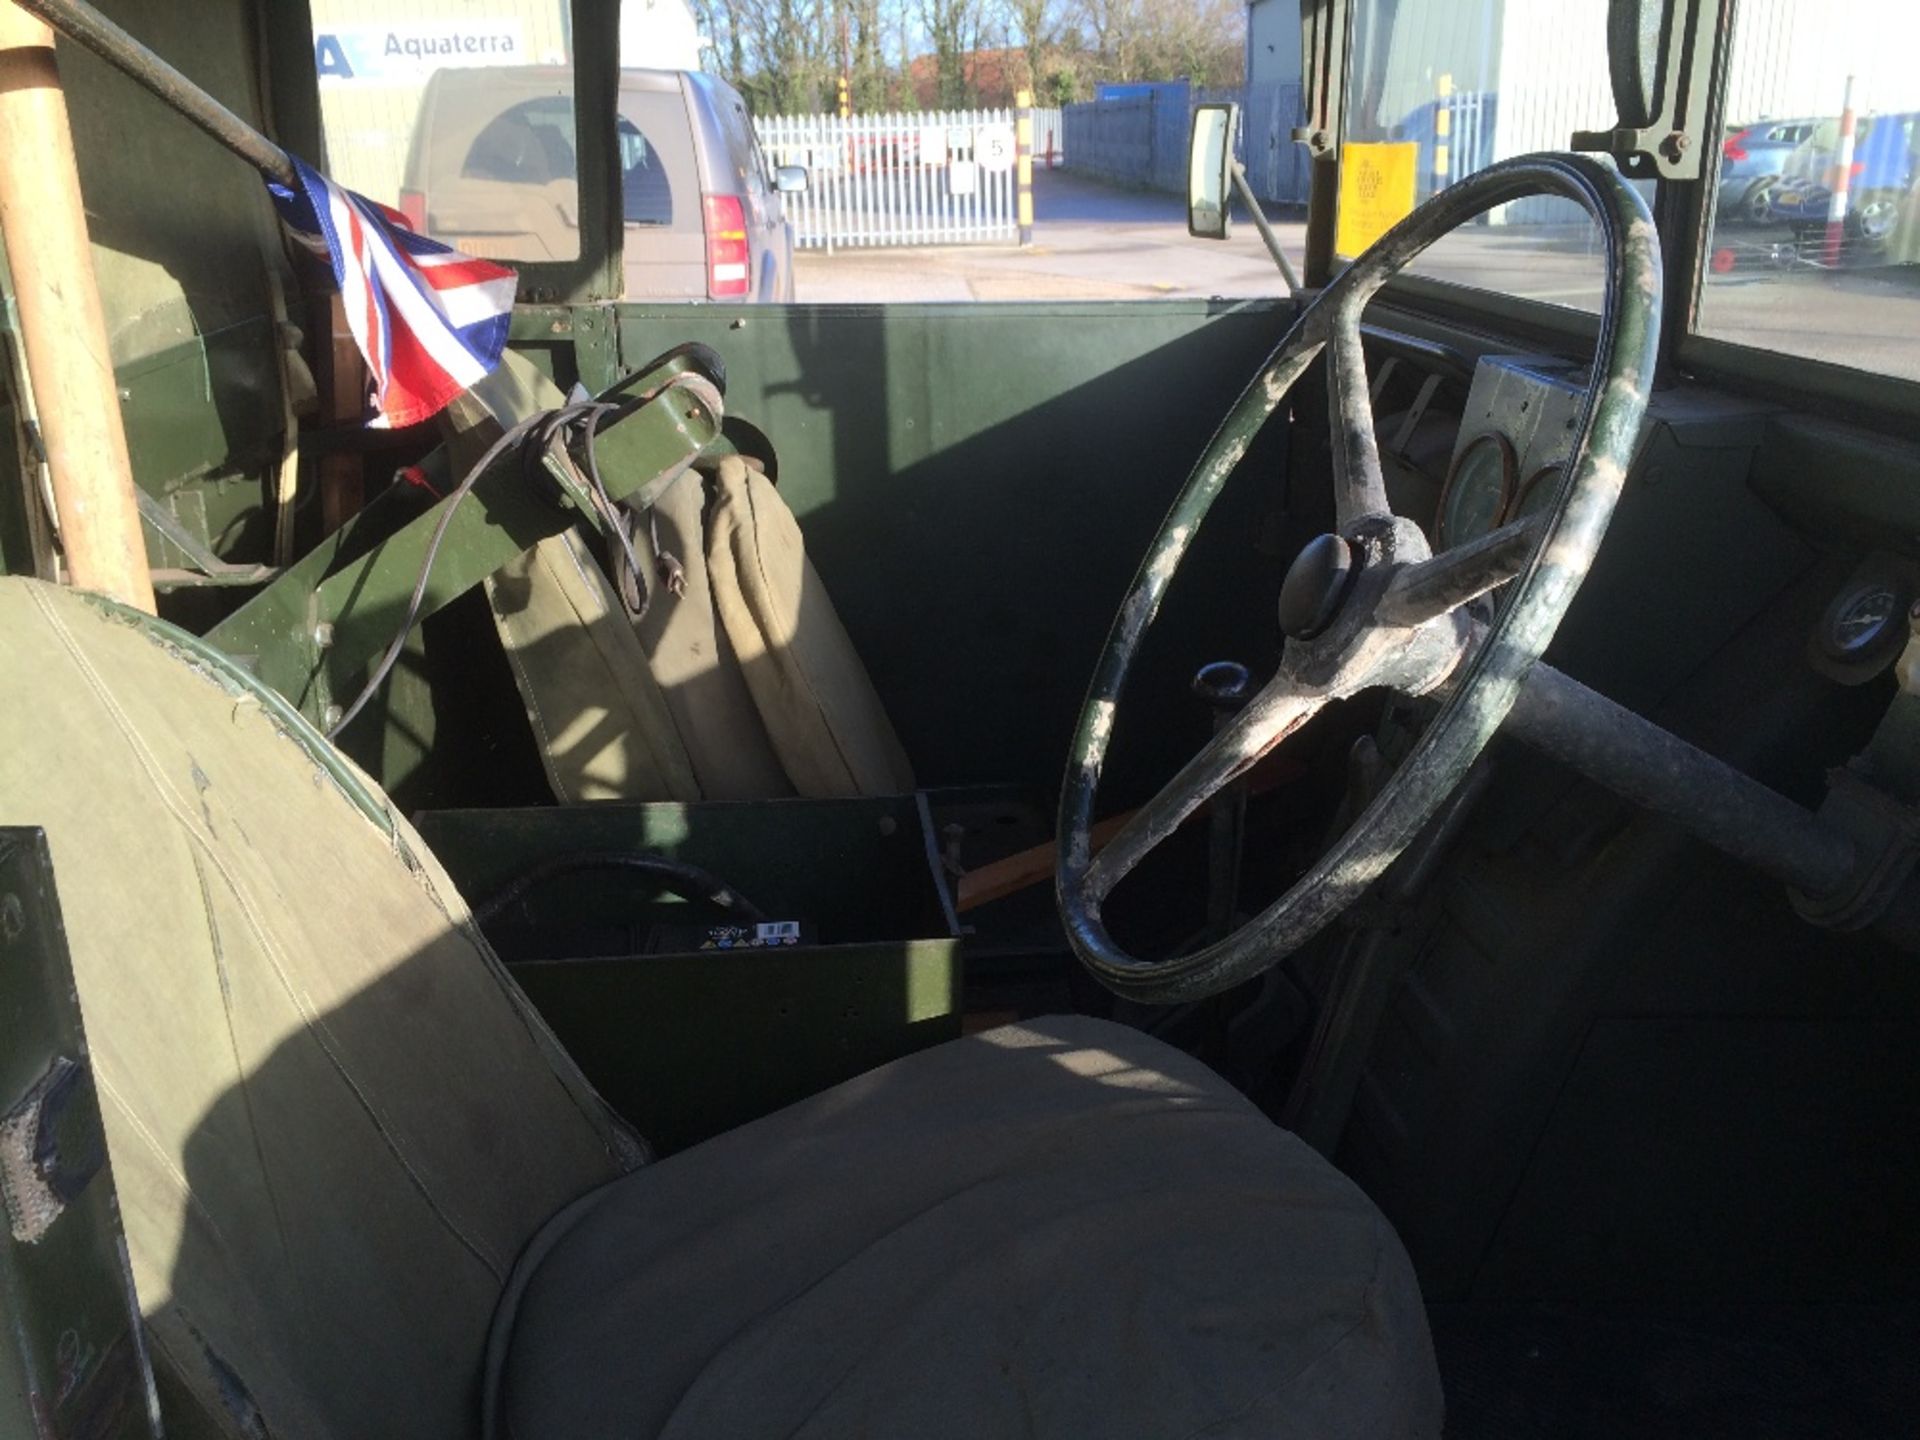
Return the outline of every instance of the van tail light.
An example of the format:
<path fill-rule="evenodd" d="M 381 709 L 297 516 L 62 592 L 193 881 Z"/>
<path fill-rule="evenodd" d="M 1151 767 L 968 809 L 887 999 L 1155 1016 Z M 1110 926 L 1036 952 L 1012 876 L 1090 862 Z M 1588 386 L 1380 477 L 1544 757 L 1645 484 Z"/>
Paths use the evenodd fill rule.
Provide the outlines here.
<path fill-rule="evenodd" d="M 1739 162 L 1748 158 L 1748 152 L 1744 147 L 1743 143 L 1750 134 L 1750 130 L 1742 130 L 1727 138 L 1723 143 L 1723 156 L 1729 162 Z"/>
<path fill-rule="evenodd" d="M 710 195 L 703 197 L 709 296 L 715 299 L 745 297 L 750 289 L 750 259 L 743 202 L 739 196 Z"/>
<path fill-rule="evenodd" d="M 398 210 L 415 233 L 425 234 L 427 226 L 426 217 L 426 203 L 424 193 L 416 190 L 402 189 L 398 195 Z"/>

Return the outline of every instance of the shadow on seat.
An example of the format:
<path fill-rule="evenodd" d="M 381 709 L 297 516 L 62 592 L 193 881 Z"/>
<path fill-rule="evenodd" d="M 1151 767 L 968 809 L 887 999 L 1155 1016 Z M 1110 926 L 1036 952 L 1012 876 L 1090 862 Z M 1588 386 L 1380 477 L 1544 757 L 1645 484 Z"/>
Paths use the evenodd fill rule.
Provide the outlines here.
<path fill-rule="evenodd" d="M 507 977 L 423 845 L 378 792 L 290 710 L 188 636 L 110 605 L 29 581 L 0 579 L 0 661 L 17 677 L 0 708 L 0 822 L 47 829 L 135 1276 L 176 1430 L 240 1437 L 440 1437 L 609 1435 L 1425 1435 L 1438 1433 L 1439 1392 L 1420 1300 L 1398 1239 L 1356 1188 L 1192 1059 L 1125 1028 L 1079 1018 L 1012 1027 L 922 1052 L 656 1165 L 606 1110 Z"/>

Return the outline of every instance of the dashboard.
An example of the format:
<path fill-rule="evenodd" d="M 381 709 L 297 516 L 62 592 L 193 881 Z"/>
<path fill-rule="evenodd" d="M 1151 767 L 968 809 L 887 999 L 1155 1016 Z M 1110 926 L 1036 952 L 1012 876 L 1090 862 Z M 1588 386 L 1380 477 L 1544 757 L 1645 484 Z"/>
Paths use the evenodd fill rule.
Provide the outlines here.
<path fill-rule="evenodd" d="M 1655 390 L 1618 511 L 1589 580 L 1554 647 L 1555 660 L 1630 707 L 1655 706 L 1787 587 L 1812 582 L 1824 602 L 1806 623 L 1805 661 L 1821 675 L 1844 684 L 1866 683 L 1887 671 L 1906 643 L 1908 614 L 1920 587 L 1920 448 L 1786 413 L 1777 404 L 1680 381 Z M 1474 356 L 1416 337 L 1376 331 L 1376 400 L 1383 462 L 1396 508 L 1422 521 L 1436 551 L 1454 547 L 1553 504 L 1574 439 L 1586 385 L 1586 365 L 1551 354 L 1492 352 Z"/>

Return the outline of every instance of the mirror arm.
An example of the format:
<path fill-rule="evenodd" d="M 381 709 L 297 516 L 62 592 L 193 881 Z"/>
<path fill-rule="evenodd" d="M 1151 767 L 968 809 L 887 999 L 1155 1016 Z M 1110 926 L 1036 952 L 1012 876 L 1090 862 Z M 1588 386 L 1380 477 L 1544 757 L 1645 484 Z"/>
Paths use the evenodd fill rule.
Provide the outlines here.
<path fill-rule="evenodd" d="M 1625 175 L 1635 179 L 1696 180 L 1702 175 L 1710 136 L 1707 131 L 1709 85 L 1714 59 L 1715 22 L 1721 9 L 1716 0 L 1664 0 L 1667 10 L 1655 44 L 1660 47 L 1658 55 L 1609 53 L 1618 108 L 1627 92 L 1640 89 L 1639 79 L 1624 88 L 1619 82 L 1630 71 L 1634 77 L 1652 77 L 1656 92 L 1647 96 L 1652 108 L 1647 115 L 1619 114 L 1615 129 L 1574 132 L 1569 143 L 1572 150 L 1611 154 Z M 1622 43 L 1628 31 L 1640 36 L 1637 26 L 1610 25 L 1610 45 Z M 1648 0 L 1611 0 L 1612 11 L 1644 3 Z"/>
<path fill-rule="evenodd" d="M 1297 292 L 1302 288 L 1300 280 L 1282 249 L 1277 236 L 1271 227 L 1256 196 L 1247 180 L 1244 166 L 1236 160 L 1230 160 L 1230 171 L 1235 192 L 1248 212 L 1268 251 L 1279 269 L 1290 292 Z"/>

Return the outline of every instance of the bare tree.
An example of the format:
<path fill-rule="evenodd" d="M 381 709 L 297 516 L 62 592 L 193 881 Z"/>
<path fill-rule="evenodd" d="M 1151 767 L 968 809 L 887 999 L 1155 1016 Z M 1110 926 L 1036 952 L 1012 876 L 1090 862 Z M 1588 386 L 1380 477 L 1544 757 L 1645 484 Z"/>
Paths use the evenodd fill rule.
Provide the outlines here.
<path fill-rule="evenodd" d="M 1245 18 L 1243 0 L 693 0 L 713 47 L 711 65 L 744 92 L 762 114 L 829 111 L 836 102 L 836 77 L 846 75 L 853 107 L 860 112 L 915 106 L 914 67 L 931 61 L 935 105 L 950 108 L 980 104 L 982 81 L 997 93 L 1024 84 L 1047 104 L 1082 99 L 1095 81 L 1164 81 L 1186 78 L 1202 86 L 1231 85 L 1243 78 Z M 1016 51 L 990 54 L 997 43 L 1012 45 Z M 922 45 L 930 54 L 917 63 L 913 55 Z"/>
<path fill-rule="evenodd" d="M 1024 54 L 1026 88 L 1038 93 L 1041 89 L 1043 77 L 1047 72 L 1048 50 L 1059 43 L 1058 0 L 1006 0 L 1006 16 L 1012 36 L 1018 40 Z"/>

